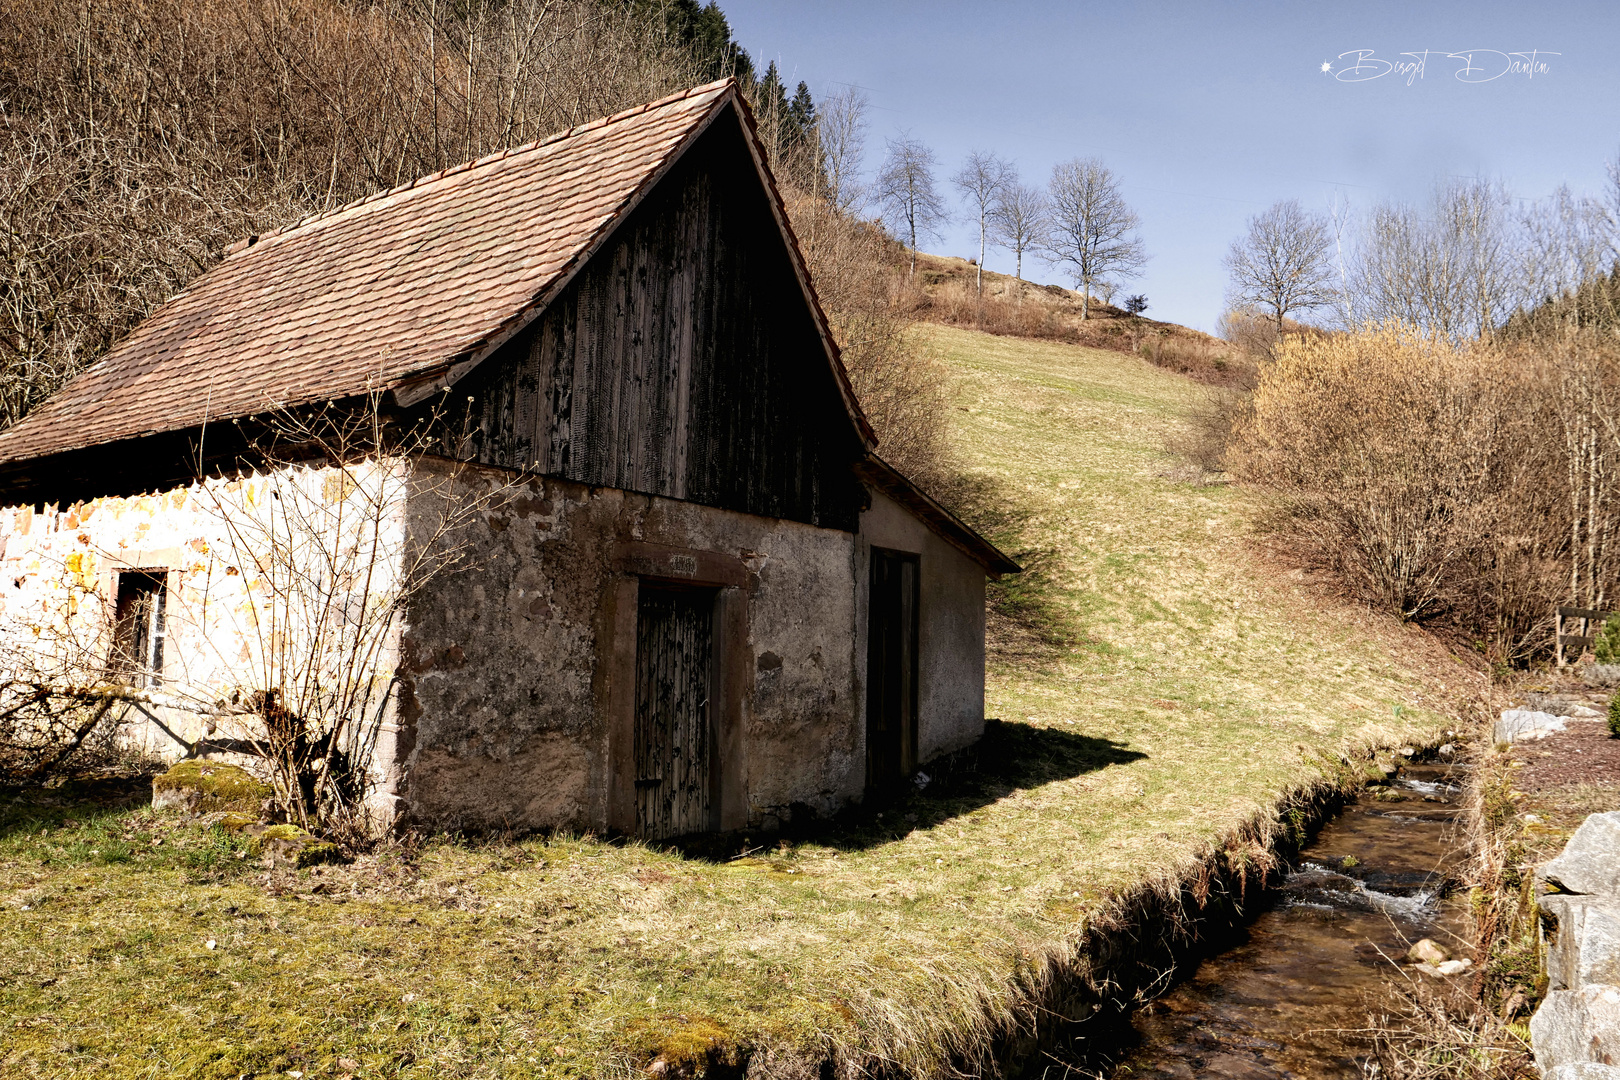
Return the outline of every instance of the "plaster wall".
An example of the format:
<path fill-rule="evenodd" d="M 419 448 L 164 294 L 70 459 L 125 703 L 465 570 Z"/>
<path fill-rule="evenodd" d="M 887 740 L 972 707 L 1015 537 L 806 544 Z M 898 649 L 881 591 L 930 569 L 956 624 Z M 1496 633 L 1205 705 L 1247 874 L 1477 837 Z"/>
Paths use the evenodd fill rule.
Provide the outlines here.
<path fill-rule="evenodd" d="M 120 571 L 139 570 L 165 572 L 164 639 L 159 679 L 137 688 L 142 699 L 124 706 L 119 738 L 130 749 L 164 760 L 229 753 L 238 740 L 256 735 L 253 716 L 232 706 L 275 681 L 273 654 L 306 656 L 310 620 L 341 612 L 354 617 L 360 583 L 351 579 L 317 585 L 306 571 L 322 565 L 319 552 L 347 548 L 365 555 L 372 604 L 397 585 L 406 503 L 402 462 L 365 462 L 342 472 L 328 468 L 287 468 L 130 497 L 104 497 L 65 506 L 0 506 L 0 658 L 10 669 L 88 686 L 106 681 Z M 370 675 L 378 701 L 383 701 L 396 659 L 397 629 L 382 627 Z M 385 721 L 380 741 L 392 739 L 392 725 Z"/>
<path fill-rule="evenodd" d="M 861 516 L 858 540 L 860 609 L 858 645 L 863 671 L 866 652 L 865 600 L 868 588 L 870 550 L 874 547 L 919 555 L 919 643 L 918 762 L 966 747 L 982 735 L 984 724 L 985 616 L 985 573 L 982 567 L 889 497 L 873 491 L 870 506 Z"/>
<path fill-rule="evenodd" d="M 401 650 L 399 793 L 409 819 L 437 827 L 634 829 L 634 802 L 626 803 L 625 763 L 631 755 L 636 599 L 642 581 L 685 582 L 714 589 L 721 669 L 716 681 L 723 829 L 778 822 L 799 802 L 825 813 L 860 794 L 864 773 L 856 639 L 855 540 L 849 533 L 654 496 L 487 469 L 479 481 L 495 494 L 470 536 L 466 569 L 438 579 L 410 607 Z M 424 470 L 452 468 L 428 458 L 418 465 Z"/>

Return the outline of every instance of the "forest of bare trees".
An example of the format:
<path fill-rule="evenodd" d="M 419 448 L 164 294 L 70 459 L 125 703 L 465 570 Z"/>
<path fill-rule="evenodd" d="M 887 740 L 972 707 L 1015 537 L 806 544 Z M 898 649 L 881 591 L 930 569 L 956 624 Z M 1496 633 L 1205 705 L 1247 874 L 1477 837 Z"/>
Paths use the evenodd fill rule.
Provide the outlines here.
<path fill-rule="evenodd" d="M 0 0 L 0 304 L 0 427 L 14 423 L 163 301 L 211 266 L 231 243 L 500 148 L 514 146 L 710 79 L 735 75 L 747 94 L 856 384 L 890 459 L 923 479 L 939 473 L 938 375 L 907 340 L 891 271 L 901 254 L 886 234 L 861 219 L 873 194 L 861 175 L 866 129 L 864 101 L 856 90 L 832 95 L 818 107 L 803 82 L 791 93 L 773 65 L 758 75 L 716 6 L 689 0 L 383 0 L 359 7 L 336 0 L 160 0 L 135 6 L 114 0 Z"/>
<path fill-rule="evenodd" d="M 1252 220 L 1227 260 L 1235 309 L 1225 320 L 1229 335 L 1262 356 L 1254 394 L 1223 413 L 1232 440 L 1227 460 L 1240 474 L 1281 494 L 1276 533 L 1298 556 L 1332 571 L 1348 589 L 1387 611 L 1454 631 L 1497 664 L 1518 664 L 1548 657 L 1556 606 L 1608 610 L 1620 604 L 1620 508 L 1613 495 L 1620 453 L 1620 186 L 1606 198 L 1578 197 L 1563 187 L 1539 201 L 1519 201 L 1497 182 L 1475 179 L 1443 182 L 1424 205 L 1382 204 L 1354 220 L 1280 203 Z M 1316 312 L 1326 327 L 1313 330 L 1285 320 L 1293 312 Z"/>

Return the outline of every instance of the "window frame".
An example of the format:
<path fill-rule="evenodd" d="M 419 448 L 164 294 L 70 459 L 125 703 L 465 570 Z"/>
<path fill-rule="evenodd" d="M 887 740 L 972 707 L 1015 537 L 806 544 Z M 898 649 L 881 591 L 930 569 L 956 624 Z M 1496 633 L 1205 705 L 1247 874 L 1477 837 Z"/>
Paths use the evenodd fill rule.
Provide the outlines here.
<path fill-rule="evenodd" d="M 164 646 L 167 638 L 166 613 L 169 567 L 128 567 L 118 569 L 114 578 L 113 653 L 110 667 L 115 675 L 127 677 L 134 686 L 157 687 L 163 684 Z"/>

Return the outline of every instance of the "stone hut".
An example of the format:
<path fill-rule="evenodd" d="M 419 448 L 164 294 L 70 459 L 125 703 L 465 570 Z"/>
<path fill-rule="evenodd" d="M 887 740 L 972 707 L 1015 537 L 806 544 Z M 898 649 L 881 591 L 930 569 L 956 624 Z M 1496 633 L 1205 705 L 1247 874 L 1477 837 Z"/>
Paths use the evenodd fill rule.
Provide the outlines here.
<path fill-rule="evenodd" d="M 985 580 L 1019 568 L 878 457 L 793 236 L 748 109 L 730 82 L 711 84 L 452 169 L 232 247 L 223 262 L 161 307 L 100 361 L 0 439 L 0 642 L 10 654 L 51 619 L 78 627 L 83 640 L 121 643 L 124 670 L 147 690 L 129 703 L 128 739 L 170 759 L 221 753 L 220 713 L 252 697 L 271 651 L 323 622 L 265 631 L 272 564 L 220 510 L 229 505 L 271 531 L 296 497 L 317 508 L 350 552 L 363 531 L 396 578 L 439 479 L 456 470 L 493 496 L 477 510 L 464 566 L 429 579 L 366 654 L 369 682 L 382 688 L 371 744 L 369 804 L 378 821 L 442 827 L 578 828 L 654 837 L 775 824 L 901 784 L 931 758 L 969 745 L 983 730 Z M 387 423 L 454 414 L 465 420 L 439 451 L 370 459 L 360 468 L 265 466 L 252 449 L 269 416 L 370 408 Z M 353 606 L 356 576 L 310 568 Z"/>

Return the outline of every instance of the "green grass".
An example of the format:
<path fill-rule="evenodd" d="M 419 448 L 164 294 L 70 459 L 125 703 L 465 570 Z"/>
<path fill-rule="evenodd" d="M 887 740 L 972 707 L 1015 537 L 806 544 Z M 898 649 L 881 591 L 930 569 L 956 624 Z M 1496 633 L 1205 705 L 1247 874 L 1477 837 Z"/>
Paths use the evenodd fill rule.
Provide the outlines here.
<path fill-rule="evenodd" d="M 718 1064 L 748 1053 L 765 1073 L 790 1074 L 829 1053 L 936 1074 L 945 1053 L 972 1053 L 1054 968 L 1079 964 L 1083 928 L 1116 914 L 1120 897 L 1180 881 L 1241 830 L 1274 821 L 1286 796 L 1320 785 L 1342 752 L 1421 737 L 1441 726 L 1468 678 L 1420 636 L 1324 598 L 1251 552 L 1252 493 L 1176 482 L 1163 444 L 1197 402 L 1197 385 L 1120 354 L 940 329 L 930 331 L 958 377 L 954 437 L 993 537 L 1032 566 L 1031 576 L 998 587 L 988 713 L 1006 720 L 985 744 L 979 767 L 815 841 L 775 843 L 751 858 L 725 863 L 571 837 L 471 844 L 442 839 L 382 852 L 345 867 L 265 869 L 234 838 L 137 809 L 14 802 L 0 817 L 0 1068 L 5 1076 L 558 1076 L 630 1074 L 655 1059 Z"/>

